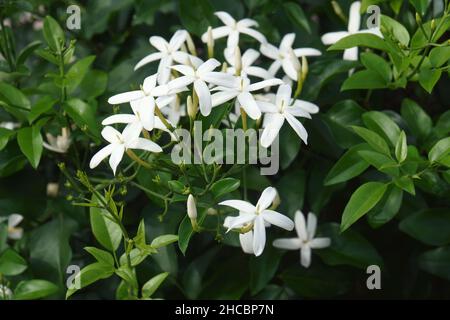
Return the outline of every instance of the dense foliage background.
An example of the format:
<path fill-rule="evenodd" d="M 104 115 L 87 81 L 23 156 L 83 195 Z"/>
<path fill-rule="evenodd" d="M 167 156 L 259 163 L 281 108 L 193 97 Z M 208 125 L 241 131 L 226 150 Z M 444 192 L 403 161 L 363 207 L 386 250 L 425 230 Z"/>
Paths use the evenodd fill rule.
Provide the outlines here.
<path fill-rule="evenodd" d="M 141 284 L 163 271 L 170 275 L 154 295 L 165 299 L 182 298 L 260 298 L 275 299 L 298 298 L 450 298 L 450 199 L 449 142 L 442 146 L 438 165 L 425 163 L 433 146 L 450 134 L 450 111 L 448 30 L 450 19 L 446 16 L 441 33 L 433 41 L 448 47 L 436 55 L 443 61 L 438 76 L 425 45 L 419 53 L 427 57 L 424 71 L 405 79 L 392 72 L 389 54 L 381 50 L 374 50 L 383 62 L 367 54 L 366 64 L 342 60 L 342 51 L 328 51 L 319 38 L 326 32 L 346 29 L 346 24 L 334 11 L 331 2 L 323 0 L 286 1 L 258 0 L 190 0 L 18 1 L 2 0 L 0 6 L 2 26 L 2 48 L 15 43 L 14 55 L 0 61 L 0 121 L 20 123 L 12 130 L 0 128 L 0 217 L 20 212 L 23 216 L 24 237 L 17 241 L 7 240 L 7 223 L 0 223 L 0 282 L 15 290 L 16 298 L 65 298 L 68 265 L 84 266 L 95 261 L 83 247 L 100 246 L 92 232 L 89 208 L 72 204 L 80 201 L 76 172 L 81 169 L 100 185 L 112 177 L 109 169 L 93 171 L 88 169 L 89 160 L 100 143 L 100 121 L 112 110 L 106 101 L 111 95 L 138 87 L 144 77 L 156 71 L 156 64 L 133 72 L 134 65 L 151 50 L 147 37 L 157 34 L 167 39 L 179 28 L 189 30 L 199 47 L 204 47 L 199 38 L 209 25 L 219 25 L 213 11 L 225 10 L 237 19 L 250 17 L 258 21 L 260 30 L 271 43 L 277 44 L 285 33 L 296 32 L 295 47 L 313 47 L 321 50 L 324 55 L 310 59 L 309 72 L 301 97 L 320 106 L 320 113 L 305 123 L 310 139 L 308 145 L 301 144 L 288 126 L 281 131 L 281 170 L 276 176 L 262 177 L 256 168 L 248 172 L 249 197 L 254 200 L 267 185 L 277 187 L 282 200 L 279 211 L 292 217 L 296 210 L 311 211 L 320 216 L 319 233 L 332 238 L 332 247 L 315 252 L 310 269 L 300 267 L 298 251 L 283 252 L 269 245 L 259 258 L 242 253 L 235 234 L 231 233 L 218 243 L 212 234 L 194 235 L 183 254 L 176 243 L 161 248 L 138 266 L 136 273 Z M 162 201 L 122 180 L 116 183 L 117 202 L 126 203 L 123 217 L 125 226 L 132 235 L 136 234 L 139 223 L 144 218 L 148 241 L 164 234 L 178 234 L 178 226 L 186 214 L 185 202 L 172 203 L 166 211 Z M 430 32 L 432 18 L 442 17 L 445 1 L 379 1 L 363 1 L 363 8 L 376 2 L 381 8 L 381 13 L 393 18 L 405 28 L 393 24 L 396 37 L 407 47 L 423 42 L 415 16 L 419 12 L 424 28 Z M 401 130 L 407 134 L 407 161 L 412 168 L 385 167 L 392 159 L 359 157 L 354 147 L 364 142 L 350 126 L 364 127 L 382 137 L 393 151 Z M 369 181 L 392 181 L 382 199 L 365 216 L 342 234 L 339 228 L 344 210 L 354 190 Z M 44 39 L 42 21 L 49 14 L 64 28 L 67 48 L 63 76 L 47 50 L 48 39 Z M 72 297 L 79 299 L 125 298 L 120 276 L 112 276 L 86 287 Z M 55 153 L 42 148 L 44 133 L 58 134 L 66 124 L 75 124 L 71 130 L 72 144 L 67 154 Z M 163 188 L 171 178 L 166 173 L 154 171 L 138 177 L 139 182 L 151 190 Z M 367 290 L 366 266 L 380 264 L 382 272 L 382 290 Z M 71 3 L 81 6 L 81 30 L 66 30 L 67 8 Z M 341 90 L 351 68 L 369 71 L 371 76 L 346 83 L 349 90 Z M 387 65 L 386 78 L 379 80 L 374 73 Z M 346 16 L 351 1 L 337 1 Z M 66 91 L 62 94 L 59 81 L 66 81 Z M 52 283 L 32 283 L 32 279 L 46 280 Z M 216 238 L 225 237 L 223 229 Z"/>

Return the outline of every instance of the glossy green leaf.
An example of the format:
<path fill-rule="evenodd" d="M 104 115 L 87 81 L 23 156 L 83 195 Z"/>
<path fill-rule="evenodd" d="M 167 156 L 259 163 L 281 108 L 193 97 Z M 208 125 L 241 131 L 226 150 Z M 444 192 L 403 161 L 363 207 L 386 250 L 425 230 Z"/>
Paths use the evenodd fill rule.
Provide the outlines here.
<path fill-rule="evenodd" d="M 0 274 L 7 276 L 13 276 L 18 275 L 24 272 L 27 268 L 27 263 L 24 258 L 20 256 L 17 252 L 10 248 L 8 248 L 0 254 Z"/>
<path fill-rule="evenodd" d="M 233 178 L 225 178 L 215 182 L 211 187 L 211 191 L 217 199 L 218 198 L 226 194 L 228 194 L 238 189 L 240 185 L 240 180 Z"/>
<path fill-rule="evenodd" d="M 421 211 L 409 215 L 404 219 L 403 219 L 399 225 L 400 230 L 406 233 L 412 237 L 426 244 L 436 246 L 442 246 L 450 243 L 450 212 L 446 209 L 429 209 Z"/>
<path fill-rule="evenodd" d="M 341 89 L 342 91 L 356 89 L 379 89 L 387 87 L 387 82 L 385 76 L 379 75 L 381 73 L 370 70 L 364 70 L 356 72 L 346 79 L 342 85 Z"/>
<path fill-rule="evenodd" d="M 402 189 L 394 185 L 390 185 L 385 193 L 383 197 L 377 205 L 372 209 L 368 212 L 367 216 L 369 224 L 374 228 L 378 228 L 393 219 L 400 209 L 402 203 L 403 197 L 403 193 Z"/>
<path fill-rule="evenodd" d="M 111 252 L 117 250 L 121 242 L 122 238 L 122 233 L 119 225 L 111 220 L 111 214 L 107 211 L 103 209 L 95 207 L 90 207 L 90 220 L 92 231 L 98 242 L 105 248 Z M 94 195 L 91 200 L 94 202 L 98 201 Z"/>
<path fill-rule="evenodd" d="M 144 284 L 142 288 L 142 297 L 145 298 L 150 298 L 154 293 L 160 286 L 162 284 L 169 274 L 168 272 L 164 272 L 153 277 Z"/>
<path fill-rule="evenodd" d="M 178 237 L 177 235 L 167 234 L 166 235 L 162 235 L 157 237 L 152 241 L 151 246 L 155 248 L 158 248 L 166 246 L 170 244 L 178 241 Z"/>
<path fill-rule="evenodd" d="M 68 289 L 66 293 L 66 300 L 71 296 L 77 291 L 97 281 L 108 278 L 114 273 L 114 267 L 101 263 L 97 262 L 83 267 L 75 277 L 72 284 L 73 286 Z M 79 287 L 76 287 L 78 283 Z"/>
<path fill-rule="evenodd" d="M 356 126 L 352 126 L 353 130 L 371 146 L 374 150 L 382 153 L 389 156 L 390 152 L 389 147 L 384 139 L 379 135 L 373 131 L 370 130 L 365 128 Z"/>
<path fill-rule="evenodd" d="M 401 131 L 395 149 L 395 156 L 399 163 L 401 163 L 406 159 L 408 151 L 407 146 L 406 135 L 404 131 Z"/>
<path fill-rule="evenodd" d="M 382 112 L 376 111 L 371 111 L 365 113 L 362 117 L 363 121 L 367 128 L 375 132 L 382 137 L 387 141 L 390 142 L 391 146 L 395 147 L 400 133 L 400 129 L 398 125 L 386 114 Z"/>
<path fill-rule="evenodd" d="M 309 33 L 311 33 L 311 28 L 308 21 L 307 17 L 304 12 L 302 8 L 297 3 L 293 2 L 288 2 L 283 4 L 283 7 L 287 15 L 292 22 L 297 26 L 303 29 Z"/>
<path fill-rule="evenodd" d="M 19 130 L 17 136 L 17 140 L 20 148 L 23 153 L 27 158 L 30 163 L 34 168 L 38 167 L 41 157 L 43 149 L 43 140 L 40 131 L 40 127 L 36 125 L 32 127 L 26 127 Z"/>
<path fill-rule="evenodd" d="M 48 45 L 53 51 L 57 52 L 61 52 L 65 42 L 65 37 L 64 32 L 56 20 L 50 16 L 46 16 L 44 20 L 43 33 L 46 41 Z"/>
<path fill-rule="evenodd" d="M 428 159 L 433 162 L 438 162 L 449 154 L 450 154 L 450 137 L 448 137 L 438 141 L 431 149 L 428 154 Z"/>
<path fill-rule="evenodd" d="M 429 115 L 414 101 L 407 98 L 402 101 L 401 110 L 401 114 L 403 118 L 407 123 L 409 128 L 414 135 L 419 138 L 424 139 L 428 136 L 431 131 L 433 123 Z"/>
<path fill-rule="evenodd" d="M 45 280 L 33 279 L 34 280 L 22 281 L 17 285 L 14 291 L 14 298 L 17 300 L 33 300 L 43 298 L 55 294 L 58 290 L 57 286 L 51 282 Z"/>
<path fill-rule="evenodd" d="M 85 247 L 84 249 L 92 255 L 99 263 L 103 263 L 107 265 L 111 265 L 114 266 L 114 259 L 112 255 L 108 252 L 94 247 Z"/>

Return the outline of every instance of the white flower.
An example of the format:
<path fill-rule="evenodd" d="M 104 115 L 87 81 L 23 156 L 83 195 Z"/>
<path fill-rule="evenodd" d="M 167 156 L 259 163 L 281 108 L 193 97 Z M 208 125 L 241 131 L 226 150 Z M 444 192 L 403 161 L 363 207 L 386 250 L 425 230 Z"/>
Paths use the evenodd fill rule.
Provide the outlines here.
<path fill-rule="evenodd" d="M 187 213 L 190 219 L 196 219 L 197 217 L 197 211 L 195 199 L 192 195 L 193 194 L 189 194 L 187 201 Z"/>
<path fill-rule="evenodd" d="M 128 149 L 139 149 L 154 152 L 161 152 L 162 148 L 152 141 L 136 136 L 137 129 L 139 129 L 140 123 L 134 122 L 126 126 L 126 127 L 122 133 L 110 126 L 105 127 L 102 131 L 101 134 L 105 140 L 109 142 L 110 144 L 104 147 L 93 156 L 90 162 L 90 168 L 92 169 L 99 165 L 102 160 L 109 156 L 109 164 L 115 174 L 118 165 L 122 159 L 124 152 Z"/>
<path fill-rule="evenodd" d="M 59 153 L 66 153 L 68 150 L 70 146 L 71 142 L 69 129 L 65 127 L 61 129 L 61 135 L 56 136 L 56 137 L 49 133 L 46 134 L 47 139 L 48 143 L 44 141 L 43 145 L 46 149 Z"/>
<path fill-rule="evenodd" d="M 244 53 L 240 58 L 241 66 L 241 76 L 245 77 L 252 76 L 258 77 L 264 79 L 268 79 L 272 77 L 272 76 L 268 71 L 263 68 L 256 66 L 251 65 L 259 58 L 260 54 L 259 52 L 253 49 L 247 49 Z M 228 63 L 231 67 L 227 67 L 227 72 L 232 74 L 236 74 L 236 59 L 235 54 L 236 50 L 233 51 L 229 49 L 224 49 L 224 55 Z"/>
<path fill-rule="evenodd" d="M 378 36 L 382 38 L 383 37 L 380 31 L 379 27 L 362 30 L 359 30 L 361 21 L 360 12 L 361 2 L 357 1 L 358 2 L 353 2 L 350 8 L 349 14 L 348 31 L 344 31 L 332 32 L 324 34 L 321 39 L 325 45 L 329 45 L 333 44 L 337 42 L 346 36 L 358 33 L 371 33 Z M 358 60 L 358 47 L 354 47 L 345 50 L 343 55 L 344 60 L 349 60 L 354 61 Z"/>
<path fill-rule="evenodd" d="M 310 114 L 317 113 L 319 109 L 315 104 L 306 101 L 298 100 L 291 101 L 292 88 L 288 85 L 281 85 L 278 90 L 275 99 L 275 103 L 263 101 L 257 101 L 258 106 L 265 115 L 263 125 L 264 129 L 260 140 L 262 146 L 266 148 L 269 147 L 277 136 L 285 120 L 286 120 L 301 139 L 307 144 L 307 132 L 302 124 L 296 117 L 312 118 Z"/>
<path fill-rule="evenodd" d="M 180 51 L 180 49 L 186 40 L 188 33 L 184 30 L 178 30 L 172 37 L 169 42 L 159 36 L 153 36 L 149 38 L 150 44 L 160 52 L 151 53 L 139 61 L 136 65 L 134 69 L 135 70 L 151 62 L 160 60 L 158 68 L 158 84 L 166 84 L 170 78 L 170 71 L 169 67 L 173 64 L 173 61 L 185 64 L 189 56 L 186 52 Z"/>
<path fill-rule="evenodd" d="M 227 43 L 227 47 L 232 49 L 238 46 L 240 33 L 245 34 L 255 39 L 261 43 L 265 43 L 266 39 L 264 35 L 257 31 L 251 28 L 253 27 L 257 27 L 258 23 L 254 20 L 248 18 L 237 21 L 226 12 L 222 11 L 219 11 L 214 14 L 226 25 L 212 29 L 212 35 L 213 39 L 217 39 L 228 36 Z M 201 38 L 205 44 L 208 40 L 208 34 L 206 31 Z"/>
<path fill-rule="evenodd" d="M 23 220 L 23 216 L 19 214 L 16 213 L 14 214 L 9 215 L 8 220 L 8 228 L 7 230 L 9 239 L 18 240 L 22 238 L 23 234 L 23 229 L 17 227 L 21 222 Z"/>
<path fill-rule="evenodd" d="M 265 227 L 273 224 L 289 231 L 294 229 L 294 224 L 292 220 L 278 212 L 268 209 L 274 200 L 277 194 L 276 188 L 269 187 L 264 190 L 255 206 L 248 202 L 240 200 L 227 200 L 218 204 L 231 207 L 239 210 L 240 215 L 236 217 L 227 217 L 223 225 L 228 228 L 228 231 L 235 228 L 241 228 L 251 226 L 252 234 L 240 238 L 244 243 L 243 248 L 247 253 L 249 250 L 248 241 L 252 235 L 252 245 L 253 253 L 257 256 L 261 255 L 265 247 L 266 237 Z"/>
<path fill-rule="evenodd" d="M 156 86 L 157 74 L 145 78 L 141 90 L 136 90 L 114 95 L 108 99 L 108 103 L 113 104 L 120 104 L 129 102 L 132 106 L 133 110 L 139 110 L 142 114 L 141 120 L 143 121 L 144 127 L 148 130 L 152 130 L 154 123 L 154 114 L 155 102 L 160 108 L 171 102 L 174 98 L 174 96 L 168 94 L 168 87 L 164 85 L 160 86 Z M 154 97 L 158 97 L 156 102 Z"/>
<path fill-rule="evenodd" d="M 272 64 L 269 69 L 269 71 L 274 77 L 279 70 L 281 66 L 286 75 L 293 80 L 297 81 L 300 65 L 298 61 L 298 57 L 307 56 L 318 56 L 322 54 L 319 50 L 312 48 L 301 48 L 293 49 L 292 46 L 294 42 L 295 38 L 295 33 L 290 33 L 285 35 L 281 41 L 279 48 L 276 47 L 268 43 L 261 45 L 260 50 L 262 54 L 269 58 L 275 60 Z"/>
<path fill-rule="evenodd" d="M 0 124 L 0 128 L 4 128 L 9 130 L 13 130 L 19 127 L 20 127 L 20 123 L 10 122 L 1 122 Z"/>
<path fill-rule="evenodd" d="M 249 79 L 241 76 L 242 77 L 236 77 L 233 86 L 228 87 L 218 87 L 213 90 L 219 90 L 219 92 L 212 94 L 212 106 L 214 107 L 236 98 L 236 108 L 242 107 L 251 119 L 259 119 L 261 116 L 261 111 L 254 98 L 252 92 L 268 87 L 282 84 L 283 82 L 279 79 L 271 79 L 265 80 L 251 84 Z"/>
<path fill-rule="evenodd" d="M 187 86 L 193 83 L 195 91 L 198 97 L 201 114 L 207 116 L 211 113 L 211 97 L 210 90 L 207 83 L 220 86 L 228 87 L 233 85 L 234 79 L 232 75 L 221 72 L 214 72 L 213 70 L 219 66 L 220 66 L 220 62 L 215 59 L 209 59 L 195 69 L 191 66 L 183 65 L 178 65 L 171 67 L 182 74 L 182 76 L 173 80 L 168 83 L 171 93 L 174 90 L 178 90 Z"/>
<path fill-rule="evenodd" d="M 185 104 L 181 104 L 179 98 L 176 94 L 176 96 L 172 101 L 171 103 L 161 109 L 161 112 L 167 117 L 169 121 L 173 126 L 177 126 L 181 117 L 186 115 L 186 106 Z"/>
<path fill-rule="evenodd" d="M 301 250 L 301 264 L 306 268 L 310 266 L 311 260 L 311 249 L 319 249 L 327 247 L 331 244 L 331 240 L 328 238 L 314 238 L 317 224 L 317 217 L 311 211 L 308 215 L 307 224 L 301 211 L 297 211 L 295 215 L 295 227 L 298 237 L 296 238 L 290 238 L 278 239 L 273 242 L 273 246 L 283 249 L 290 250 Z"/>
<path fill-rule="evenodd" d="M 0 284 L 0 300 L 9 300 L 13 297 L 13 293 L 11 289 L 5 286 Z"/>

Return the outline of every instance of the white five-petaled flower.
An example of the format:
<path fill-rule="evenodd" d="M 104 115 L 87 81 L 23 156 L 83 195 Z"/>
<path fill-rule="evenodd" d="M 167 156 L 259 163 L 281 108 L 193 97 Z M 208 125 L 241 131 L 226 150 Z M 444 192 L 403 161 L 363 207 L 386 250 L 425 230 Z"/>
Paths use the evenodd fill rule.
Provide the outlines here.
<path fill-rule="evenodd" d="M 253 49 L 247 49 L 244 53 L 240 59 L 240 75 L 244 77 L 253 76 L 258 77 L 264 79 L 268 79 L 272 77 L 271 73 L 263 68 L 257 66 L 253 66 L 253 63 L 259 58 L 260 54 L 259 52 Z M 224 55 L 230 67 L 227 68 L 227 72 L 232 74 L 236 74 L 236 62 L 237 64 L 235 53 L 237 51 L 232 51 L 228 49 L 224 49 Z"/>
<path fill-rule="evenodd" d="M 13 297 L 13 293 L 11 289 L 1 284 L 0 285 L 0 300 L 8 300 L 12 298 Z"/>
<path fill-rule="evenodd" d="M 346 36 L 358 33 L 371 33 L 380 37 L 383 37 L 380 31 L 379 27 L 372 28 L 368 29 L 360 30 L 360 26 L 361 18 L 360 14 L 361 2 L 357 1 L 350 6 L 348 27 L 347 31 L 330 32 L 323 35 L 321 39 L 325 45 L 329 45 L 333 44 L 337 42 Z M 354 61 L 358 60 L 358 47 L 354 47 L 345 50 L 343 58 L 346 60 Z"/>
<path fill-rule="evenodd" d="M 310 212 L 307 218 L 307 222 L 305 223 L 304 215 L 301 211 L 297 211 L 295 215 L 295 227 L 298 237 L 294 238 L 288 238 L 278 239 L 273 242 L 273 246 L 283 249 L 290 250 L 301 250 L 301 264 L 306 268 L 310 266 L 311 260 L 311 249 L 319 249 L 327 247 L 331 244 L 331 240 L 328 238 L 314 238 L 316 232 L 317 218 L 314 214 Z"/>
<path fill-rule="evenodd" d="M 223 205 L 239 210 L 240 214 L 236 217 L 227 217 L 223 225 L 228 228 L 228 231 L 232 229 L 251 226 L 252 233 L 246 236 L 241 237 L 241 242 L 244 241 L 243 248 L 245 252 L 249 252 L 248 243 L 251 237 L 253 253 L 256 256 L 261 255 L 264 249 L 266 241 L 266 226 L 275 225 L 289 231 L 293 230 L 294 224 L 292 220 L 284 215 L 275 211 L 268 209 L 276 197 L 277 193 L 276 189 L 272 187 L 269 187 L 264 190 L 259 199 L 256 206 L 248 202 L 240 200 L 227 200 L 218 204 Z"/>
<path fill-rule="evenodd" d="M 23 234 L 23 229 L 19 227 L 17 227 L 21 222 L 23 220 L 23 216 L 19 214 L 15 213 L 8 216 L 8 224 L 7 229 L 8 237 L 9 239 L 18 240 L 22 238 Z"/>
<path fill-rule="evenodd" d="M 145 78 L 141 90 L 136 90 L 114 95 L 108 99 L 108 104 L 119 104 L 128 102 L 132 104 L 133 110 L 137 110 L 144 113 L 141 117 L 145 128 L 148 130 L 152 130 L 154 123 L 154 116 L 155 102 L 160 108 L 171 102 L 175 97 L 172 95 L 168 95 L 168 87 L 164 85 L 160 86 L 156 86 L 157 82 L 157 74 Z M 158 97 L 156 102 L 154 97 Z"/>
<path fill-rule="evenodd" d="M 57 135 L 56 137 L 49 133 L 45 134 L 48 141 L 48 143 L 44 140 L 43 145 L 46 149 L 59 153 L 66 153 L 68 150 L 70 146 L 71 142 L 69 129 L 65 127 L 61 129 L 61 135 Z"/>
<path fill-rule="evenodd" d="M 259 119 L 261 116 L 261 111 L 256 101 L 253 96 L 252 92 L 268 87 L 283 84 L 282 80 L 278 79 L 269 79 L 251 84 L 249 79 L 241 76 L 242 77 L 236 77 L 233 86 L 227 87 L 217 87 L 213 89 L 220 91 L 213 94 L 212 97 L 212 106 L 214 107 L 236 98 L 236 108 L 242 107 L 251 119 Z"/>
<path fill-rule="evenodd" d="M 157 144 L 152 141 L 136 136 L 137 129 L 141 124 L 137 122 L 133 122 L 125 127 L 122 133 L 110 126 L 106 126 L 102 131 L 101 134 L 105 140 L 109 142 L 110 144 L 104 147 L 93 156 L 90 162 L 90 168 L 92 169 L 99 165 L 102 160 L 109 156 L 109 164 L 115 174 L 118 165 L 122 159 L 124 152 L 128 149 L 139 149 L 154 152 L 161 152 L 162 148 Z"/>
<path fill-rule="evenodd" d="M 288 85 L 281 85 L 279 88 L 275 97 L 275 103 L 264 101 L 256 101 L 261 111 L 265 113 L 263 125 L 264 129 L 260 140 L 262 146 L 266 148 L 269 147 L 277 136 L 285 120 L 286 120 L 301 139 L 307 144 L 307 139 L 308 135 L 306 130 L 300 121 L 295 118 L 300 117 L 311 118 L 310 114 L 317 113 L 319 109 L 315 104 L 306 101 L 298 100 L 291 101 L 292 88 Z"/>
<path fill-rule="evenodd" d="M 193 83 L 194 89 L 198 97 L 201 114 L 207 116 L 210 114 L 212 106 L 211 105 L 211 95 L 210 90 L 207 84 L 208 83 L 219 86 L 229 87 L 233 85 L 235 77 L 229 74 L 222 72 L 214 72 L 213 70 L 219 66 L 220 66 L 220 62 L 215 59 L 209 59 L 196 68 L 186 65 L 178 65 L 171 67 L 177 71 L 184 75 L 169 82 L 168 84 L 170 91 L 179 90 Z"/>
<path fill-rule="evenodd" d="M 160 60 L 158 68 L 158 84 L 166 84 L 170 78 L 170 70 L 169 68 L 175 60 L 178 63 L 186 63 L 190 55 L 180 50 L 187 37 L 187 31 L 183 30 L 178 30 L 172 37 L 169 42 L 159 36 L 153 36 L 149 38 L 150 44 L 160 52 L 151 53 L 139 61 L 136 65 L 134 69 L 135 70 L 151 62 Z"/>
<path fill-rule="evenodd" d="M 227 43 L 227 48 L 233 49 L 238 46 L 240 33 L 245 34 L 255 39 L 261 43 L 265 43 L 267 41 L 264 35 L 257 31 L 251 28 L 253 27 L 257 27 L 258 23 L 254 20 L 248 18 L 237 21 L 226 12 L 222 11 L 219 11 L 214 13 L 225 25 L 212 29 L 212 35 L 213 39 L 217 39 L 228 36 Z M 208 32 L 205 32 L 201 38 L 205 44 L 208 40 Z"/>
<path fill-rule="evenodd" d="M 298 57 L 307 56 L 318 56 L 322 54 L 319 50 L 312 48 L 301 48 L 293 49 L 292 46 L 294 42 L 295 38 L 295 33 L 290 33 L 285 35 L 281 41 L 279 48 L 276 47 L 268 43 L 262 44 L 260 48 L 261 53 L 267 57 L 274 60 L 268 71 L 274 76 L 275 76 L 281 66 L 286 75 L 293 80 L 297 81 L 299 69 Z"/>

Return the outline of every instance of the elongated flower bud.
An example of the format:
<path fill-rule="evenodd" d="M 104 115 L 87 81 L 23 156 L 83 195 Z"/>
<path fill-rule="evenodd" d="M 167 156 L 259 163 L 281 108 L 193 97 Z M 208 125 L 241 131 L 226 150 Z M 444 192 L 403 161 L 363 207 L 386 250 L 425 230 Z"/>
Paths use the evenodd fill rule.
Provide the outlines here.
<path fill-rule="evenodd" d="M 301 69 L 301 81 L 304 82 L 307 76 L 309 69 L 307 60 L 305 56 L 302 56 Z"/>
<path fill-rule="evenodd" d="M 344 21 L 348 20 L 347 19 L 340 6 L 337 1 L 331 1 L 331 4 L 336 15 Z"/>
<path fill-rule="evenodd" d="M 234 59 L 235 64 L 236 76 L 240 76 L 241 75 L 242 67 L 242 61 L 241 52 L 239 47 L 235 47 L 237 48 L 234 48 Z"/>
<path fill-rule="evenodd" d="M 207 42 L 208 56 L 209 58 L 213 58 L 214 56 L 214 40 L 212 32 L 212 28 L 213 27 L 209 26 L 207 32 Z"/>
<path fill-rule="evenodd" d="M 187 98 L 187 109 L 188 115 L 193 121 L 195 118 L 198 110 L 198 106 L 194 105 L 191 94 Z"/>
<path fill-rule="evenodd" d="M 193 42 L 192 38 L 189 33 L 187 33 L 186 40 L 187 46 L 189 51 L 191 55 L 196 56 L 197 56 L 197 54 L 194 42 Z"/>
<path fill-rule="evenodd" d="M 194 197 L 193 198 L 192 194 L 189 194 L 187 202 L 187 213 L 190 219 L 192 220 L 196 220 L 197 218 L 197 212 L 196 203 Z"/>

